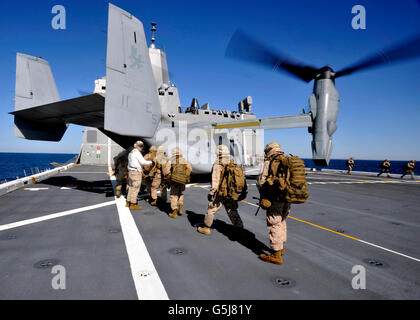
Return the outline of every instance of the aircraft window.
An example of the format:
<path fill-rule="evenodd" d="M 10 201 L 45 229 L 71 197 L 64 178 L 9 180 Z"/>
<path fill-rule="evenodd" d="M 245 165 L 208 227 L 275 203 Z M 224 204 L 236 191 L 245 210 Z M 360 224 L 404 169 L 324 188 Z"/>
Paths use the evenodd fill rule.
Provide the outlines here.
<path fill-rule="evenodd" d="M 205 111 L 205 114 L 209 114 L 209 111 Z"/>
<path fill-rule="evenodd" d="M 233 118 L 234 120 L 235 117 L 232 113 L 231 118 Z"/>
<path fill-rule="evenodd" d="M 227 119 L 228 115 L 229 114 L 224 114 L 224 118 L 225 116 Z"/>
<path fill-rule="evenodd" d="M 222 136 L 219 136 L 219 144 L 220 146 L 223 142 L 223 140 Z"/>
<path fill-rule="evenodd" d="M 213 111 L 212 114 L 215 115 L 216 115 L 216 111 Z"/>
<path fill-rule="evenodd" d="M 102 86 L 102 90 L 106 90 L 106 87 L 104 86 Z"/>
<path fill-rule="evenodd" d="M 173 95 L 173 92 L 168 92 L 169 95 Z"/>

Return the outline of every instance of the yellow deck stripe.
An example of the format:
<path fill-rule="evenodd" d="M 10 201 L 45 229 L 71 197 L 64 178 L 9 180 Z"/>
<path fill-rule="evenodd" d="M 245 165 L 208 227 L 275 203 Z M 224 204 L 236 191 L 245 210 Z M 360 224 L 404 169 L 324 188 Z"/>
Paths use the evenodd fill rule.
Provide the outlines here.
<path fill-rule="evenodd" d="M 310 222 L 293 217 L 289 215 L 288 218 L 307 224 L 338 235 L 351 239 L 356 241 L 361 242 L 374 247 L 379 248 L 386 251 L 402 256 L 418 262 L 420 262 L 420 259 L 415 258 L 395 251 L 379 246 L 357 238 L 355 237 L 349 236 L 345 234 L 320 226 Z M 249 205 L 257 207 L 259 206 L 255 204 L 247 201 L 245 200 L 240 201 L 243 202 Z M 196 186 L 199 187 L 201 186 Z"/>
<path fill-rule="evenodd" d="M 290 216 L 288 217 L 291 219 L 293 219 L 316 227 L 333 233 L 349 238 L 355 240 L 360 241 L 360 239 L 346 235 L 342 233 L 334 231 L 330 229 L 317 225 L 303 220 Z"/>
<path fill-rule="evenodd" d="M 288 218 L 294 219 L 294 220 L 308 224 L 324 230 L 340 235 L 354 240 L 360 241 L 360 239 L 353 237 L 347 235 L 339 232 L 337 232 L 327 228 L 314 224 L 307 221 L 296 218 L 289 215 Z M 250 205 L 258 207 L 258 205 L 256 205 L 245 200 L 240 201 Z"/>
<path fill-rule="evenodd" d="M 260 122 L 259 121 L 256 121 L 252 122 L 243 122 L 228 124 L 224 124 L 216 125 L 215 128 L 216 129 L 235 128 L 244 127 L 255 126 L 259 126 L 260 124 Z"/>

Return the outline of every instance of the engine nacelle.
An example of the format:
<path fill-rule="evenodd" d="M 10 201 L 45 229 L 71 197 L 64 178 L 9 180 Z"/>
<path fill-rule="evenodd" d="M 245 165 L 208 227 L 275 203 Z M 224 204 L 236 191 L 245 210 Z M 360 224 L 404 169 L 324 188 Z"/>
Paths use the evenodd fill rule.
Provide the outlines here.
<path fill-rule="evenodd" d="M 313 120 L 313 127 L 311 131 L 313 136 L 312 145 L 313 160 L 317 166 L 328 166 L 331 157 L 332 149 L 332 137 L 337 128 L 336 121 L 337 121 L 339 102 L 339 97 L 333 79 L 315 79 L 314 92 L 310 99 L 310 104 Z"/>

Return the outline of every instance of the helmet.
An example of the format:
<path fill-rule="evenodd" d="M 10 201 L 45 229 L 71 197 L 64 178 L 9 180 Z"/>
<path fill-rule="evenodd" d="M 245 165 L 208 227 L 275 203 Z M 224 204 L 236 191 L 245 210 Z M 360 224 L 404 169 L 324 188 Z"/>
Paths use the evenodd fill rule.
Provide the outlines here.
<path fill-rule="evenodd" d="M 180 148 L 176 147 L 173 149 L 172 150 L 172 155 L 175 156 L 179 155 L 180 156 L 182 155 L 181 152 Z"/>
<path fill-rule="evenodd" d="M 267 144 L 264 150 L 264 153 L 267 155 L 269 152 L 274 151 L 282 152 L 281 146 L 276 142 L 272 142 Z"/>
<path fill-rule="evenodd" d="M 217 149 L 217 153 L 219 156 L 223 156 L 230 155 L 230 153 L 228 147 L 224 145 L 218 145 Z"/>

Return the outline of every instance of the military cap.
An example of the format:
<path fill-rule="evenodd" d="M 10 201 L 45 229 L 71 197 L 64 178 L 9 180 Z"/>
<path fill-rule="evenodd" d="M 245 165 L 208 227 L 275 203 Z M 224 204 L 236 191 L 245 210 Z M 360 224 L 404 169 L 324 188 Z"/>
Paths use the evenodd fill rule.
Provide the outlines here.
<path fill-rule="evenodd" d="M 172 154 L 173 156 L 180 155 L 181 157 L 181 152 L 180 148 L 176 147 L 172 149 Z"/>
<path fill-rule="evenodd" d="M 228 147 L 224 145 L 218 145 L 217 150 L 217 154 L 220 156 L 229 155 L 230 153 Z"/>
<path fill-rule="evenodd" d="M 267 144 L 264 150 L 264 153 L 267 155 L 269 152 L 274 151 L 282 152 L 281 146 L 276 142 L 272 142 Z"/>

